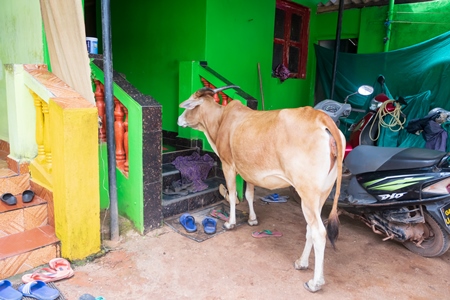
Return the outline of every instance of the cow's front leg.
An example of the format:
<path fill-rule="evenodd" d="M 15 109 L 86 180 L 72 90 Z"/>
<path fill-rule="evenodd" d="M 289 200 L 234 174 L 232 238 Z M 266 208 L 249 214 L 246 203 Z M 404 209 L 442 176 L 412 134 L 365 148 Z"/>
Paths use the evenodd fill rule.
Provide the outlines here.
<path fill-rule="evenodd" d="M 222 162 L 222 166 L 224 174 L 225 179 L 227 184 L 228 192 L 228 196 L 230 207 L 230 213 L 228 222 L 225 222 L 224 225 L 225 229 L 230 230 L 235 228 L 236 224 L 236 208 L 235 210 L 237 196 L 236 195 L 236 173 L 233 168 L 232 168 L 228 165 Z"/>
<path fill-rule="evenodd" d="M 245 194 L 249 207 L 249 216 L 248 223 L 251 227 L 252 226 L 258 225 L 258 221 L 255 213 L 253 204 L 254 198 L 254 185 L 247 182 Z"/>

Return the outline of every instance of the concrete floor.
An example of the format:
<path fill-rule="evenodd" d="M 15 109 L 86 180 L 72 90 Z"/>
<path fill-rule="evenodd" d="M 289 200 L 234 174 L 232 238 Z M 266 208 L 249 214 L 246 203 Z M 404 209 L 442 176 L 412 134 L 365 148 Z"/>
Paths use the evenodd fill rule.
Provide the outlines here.
<path fill-rule="evenodd" d="M 340 236 L 337 242 L 337 251 L 333 250 L 328 241 L 325 253 L 325 277 L 326 283 L 318 293 L 312 294 L 303 288 L 303 283 L 312 278 L 314 264 L 311 256 L 310 269 L 304 271 L 294 270 L 293 263 L 300 256 L 305 240 L 305 223 L 299 203 L 293 200 L 289 188 L 277 191 L 282 195 L 291 196 L 287 203 L 265 204 L 258 199 L 254 205 L 260 224 L 253 228 L 246 224 L 199 243 L 178 233 L 166 226 L 142 236 L 131 230 L 122 233 L 120 242 L 110 248 L 107 254 L 92 261 L 72 263 L 76 274 L 71 278 L 54 283 L 68 300 L 77 300 L 85 293 L 103 297 L 107 300 L 138 299 L 271 299 L 447 299 L 450 294 L 450 251 L 438 258 L 426 258 L 415 255 L 398 243 L 391 241 L 382 242 L 382 238 L 365 225 L 342 215 L 340 219 Z M 265 229 L 281 231 L 284 236 L 277 238 L 256 239 L 251 236 L 252 232 Z M 257 188 L 256 196 L 261 196 L 271 192 Z M 247 211 L 247 203 L 238 204 L 237 209 Z M 323 218 L 328 217 L 329 207 L 323 209 Z"/>

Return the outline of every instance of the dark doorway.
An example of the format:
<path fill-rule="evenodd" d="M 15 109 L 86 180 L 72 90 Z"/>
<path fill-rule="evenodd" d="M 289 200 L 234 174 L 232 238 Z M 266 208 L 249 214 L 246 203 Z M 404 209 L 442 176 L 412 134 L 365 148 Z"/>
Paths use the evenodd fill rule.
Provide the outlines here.
<path fill-rule="evenodd" d="M 97 26 L 96 22 L 97 14 L 97 7 L 96 0 L 85 0 L 84 3 L 84 9 L 85 25 L 86 37 L 93 37 L 100 38 L 97 34 Z"/>
<path fill-rule="evenodd" d="M 339 52 L 352 53 L 357 53 L 358 38 L 353 38 L 351 39 L 344 39 L 340 40 L 339 47 Z M 319 79 L 319 70 L 320 69 L 316 68 L 316 77 L 315 92 L 314 105 L 326 98 L 324 90 L 322 85 Z M 322 40 L 317 43 L 321 46 L 330 49 L 335 49 L 335 40 Z"/>

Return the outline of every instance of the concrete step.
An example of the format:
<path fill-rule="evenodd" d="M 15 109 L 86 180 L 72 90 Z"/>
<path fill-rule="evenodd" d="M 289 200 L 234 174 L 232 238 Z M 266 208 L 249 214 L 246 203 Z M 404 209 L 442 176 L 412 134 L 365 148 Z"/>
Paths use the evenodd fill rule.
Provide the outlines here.
<path fill-rule="evenodd" d="M 36 195 L 34 197 L 32 201 L 28 203 L 23 203 L 21 194 L 14 195 L 17 199 L 17 204 L 10 206 L 1 201 L 0 202 L 0 238 L 25 231 L 34 228 L 46 225 L 48 224 L 48 206 L 45 200 Z"/>
<path fill-rule="evenodd" d="M 22 273 L 48 263 L 52 259 L 60 256 L 60 242 L 56 236 L 54 228 L 48 224 L 13 234 L 1 237 L 0 240 L 0 280 Z"/>
<path fill-rule="evenodd" d="M 190 193 L 187 195 L 167 195 L 163 194 L 162 203 L 162 207 L 163 217 L 165 218 L 182 213 L 192 211 L 202 207 L 208 206 L 215 203 L 223 200 L 223 198 L 219 192 L 219 184 L 225 184 L 225 180 L 220 177 L 207 178 L 204 182 L 208 185 L 208 188 L 204 190 L 198 192 Z"/>
<path fill-rule="evenodd" d="M 17 199 L 17 204 L 11 206 L 0 201 L 0 280 L 22 273 L 49 262 L 53 258 L 60 257 L 60 242 L 56 237 L 54 228 L 48 224 L 48 203 L 43 199 L 36 195 L 30 203 L 22 203 L 22 194 L 14 194 Z"/>
<path fill-rule="evenodd" d="M 220 167 L 220 161 L 214 153 L 207 152 L 203 152 L 197 148 L 185 149 L 180 149 L 163 153 L 162 176 L 162 184 L 163 190 L 171 186 L 172 182 L 176 181 L 181 179 L 180 171 L 170 162 L 174 161 L 178 156 L 190 156 L 193 152 L 197 152 L 201 155 L 208 154 L 215 160 L 215 164 L 211 169 L 204 181 L 208 186 L 205 190 L 194 192 L 190 192 L 186 195 L 172 195 L 162 194 L 162 209 L 163 217 L 166 218 L 182 213 L 187 212 L 201 208 L 223 200 L 223 198 L 219 193 L 218 188 L 221 183 L 225 184 L 223 173 Z"/>

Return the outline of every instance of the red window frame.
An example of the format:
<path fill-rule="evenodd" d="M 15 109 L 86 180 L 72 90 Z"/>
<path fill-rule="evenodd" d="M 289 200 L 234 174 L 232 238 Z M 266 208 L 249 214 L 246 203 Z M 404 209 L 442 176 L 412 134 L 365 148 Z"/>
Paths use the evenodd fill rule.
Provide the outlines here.
<path fill-rule="evenodd" d="M 294 72 L 290 74 L 289 78 L 299 78 L 303 79 L 306 78 L 306 69 L 308 49 L 309 27 L 310 13 L 310 9 L 308 8 L 292 2 L 284 0 L 276 0 L 276 8 L 285 11 L 284 24 L 284 34 L 283 38 L 276 38 L 274 35 L 274 44 L 278 44 L 283 46 L 283 53 L 282 62 L 287 68 L 289 65 L 289 50 L 291 46 L 299 49 L 298 66 L 297 73 Z M 291 18 L 293 14 L 297 15 L 301 17 L 300 30 L 300 41 L 295 41 L 291 40 Z"/>

